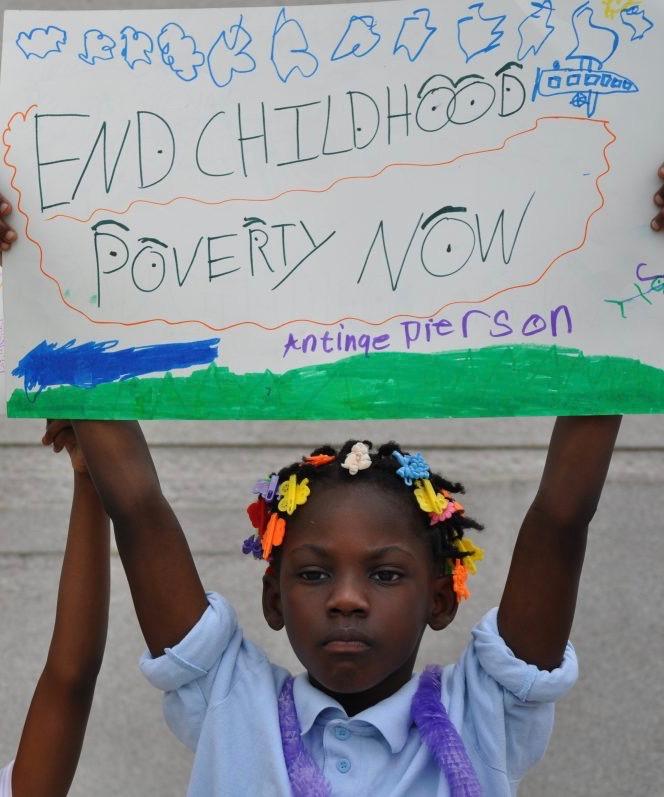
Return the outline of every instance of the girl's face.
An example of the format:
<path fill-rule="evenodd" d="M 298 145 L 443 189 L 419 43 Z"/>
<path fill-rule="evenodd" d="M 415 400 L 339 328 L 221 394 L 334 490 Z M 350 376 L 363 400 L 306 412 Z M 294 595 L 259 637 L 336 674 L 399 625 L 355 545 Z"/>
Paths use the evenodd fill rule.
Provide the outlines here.
<path fill-rule="evenodd" d="M 289 517 L 277 575 L 264 578 L 263 602 L 266 619 L 273 629 L 285 626 L 294 652 L 307 670 L 313 684 L 339 701 L 351 715 L 392 695 L 410 679 L 423 632 L 427 624 L 438 631 L 451 622 L 457 608 L 449 577 L 436 573 L 428 543 L 419 530 L 423 524 L 414 498 L 412 508 L 383 488 L 367 483 L 315 486 L 306 504 Z"/>

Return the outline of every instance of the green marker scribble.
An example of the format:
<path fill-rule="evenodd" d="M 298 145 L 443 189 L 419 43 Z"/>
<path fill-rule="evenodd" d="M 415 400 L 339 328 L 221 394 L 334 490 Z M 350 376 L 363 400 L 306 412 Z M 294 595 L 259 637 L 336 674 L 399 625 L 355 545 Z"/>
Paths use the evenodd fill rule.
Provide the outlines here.
<path fill-rule="evenodd" d="M 189 419 L 369 419 L 576 414 L 649 413 L 664 412 L 664 371 L 634 359 L 606 356 L 589 356 L 576 349 L 524 345 L 426 354 L 388 352 L 350 357 L 333 363 L 305 367 L 278 374 L 270 372 L 237 374 L 215 364 L 186 376 L 132 379 L 85 389 L 66 386 L 46 389 L 37 396 L 15 389 L 7 406 L 10 417 Z"/>

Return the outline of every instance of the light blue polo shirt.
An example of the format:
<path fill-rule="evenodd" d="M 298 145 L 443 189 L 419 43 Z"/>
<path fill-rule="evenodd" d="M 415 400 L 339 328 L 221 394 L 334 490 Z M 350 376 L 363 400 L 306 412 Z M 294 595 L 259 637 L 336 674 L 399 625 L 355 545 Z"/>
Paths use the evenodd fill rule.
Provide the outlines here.
<path fill-rule="evenodd" d="M 155 660 L 145 653 L 139 665 L 150 682 L 165 692 L 164 711 L 169 728 L 196 754 L 187 797 L 290 797 L 291 791 L 282 749 L 277 706 L 278 695 L 289 672 L 271 663 L 261 649 L 245 639 L 231 605 L 216 593 L 208 593 L 209 606 L 199 622 L 180 643 Z M 520 779 L 544 754 L 553 726 L 554 702 L 573 685 L 578 675 L 574 649 L 568 643 L 562 665 L 554 671 L 543 671 L 516 658 L 497 632 L 497 610 L 493 608 L 473 630 L 471 641 L 458 663 L 443 668 L 442 701 L 463 740 L 486 796 L 515 795 Z M 410 718 L 411 701 L 417 685 L 417 675 L 389 698 L 350 718 L 340 704 L 311 685 L 305 672 L 294 679 L 294 698 L 304 741 L 337 797 L 357 797 L 360 793 L 388 797 L 446 797 L 450 794 L 444 777 L 434 763 Z"/>

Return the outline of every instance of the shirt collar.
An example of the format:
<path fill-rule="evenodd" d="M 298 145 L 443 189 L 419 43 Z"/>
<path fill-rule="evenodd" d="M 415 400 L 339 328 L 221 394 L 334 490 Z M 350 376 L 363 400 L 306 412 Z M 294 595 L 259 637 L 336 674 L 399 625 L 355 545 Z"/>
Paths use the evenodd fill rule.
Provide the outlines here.
<path fill-rule="evenodd" d="M 361 712 L 350 719 L 339 702 L 316 688 L 311 684 L 306 673 L 297 676 L 294 681 L 294 699 L 302 736 L 309 732 L 316 721 L 322 714 L 327 713 L 323 720 L 339 719 L 364 722 L 374 727 L 383 735 L 393 754 L 399 753 L 405 745 L 412 725 L 411 712 L 411 705 L 418 683 L 418 675 L 414 675 L 402 688 L 388 698 Z"/>

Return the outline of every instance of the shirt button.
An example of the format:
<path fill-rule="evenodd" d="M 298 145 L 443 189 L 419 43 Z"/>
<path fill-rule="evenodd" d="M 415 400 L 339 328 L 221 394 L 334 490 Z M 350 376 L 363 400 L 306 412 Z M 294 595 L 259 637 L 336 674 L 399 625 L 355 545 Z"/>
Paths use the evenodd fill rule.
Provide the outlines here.
<path fill-rule="evenodd" d="M 335 727 L 334 732 L 335 735 L 338 740 L 346 740 L 351 736 L 351 732 L 348 728 L 339 725 Z"/>
<path fill-rule="evenodd" d="M 337 761 L 336 766 L 338 771 L 343 774 L 347 773 L 351 768 L 351 763 L 347 758 L 342 758 Z"/>

